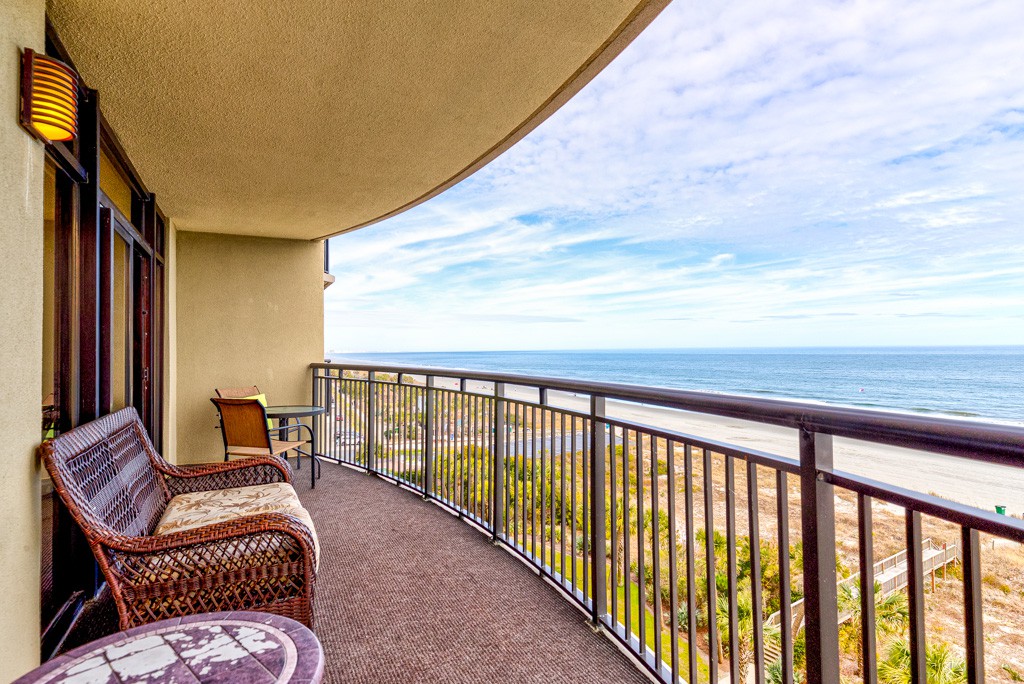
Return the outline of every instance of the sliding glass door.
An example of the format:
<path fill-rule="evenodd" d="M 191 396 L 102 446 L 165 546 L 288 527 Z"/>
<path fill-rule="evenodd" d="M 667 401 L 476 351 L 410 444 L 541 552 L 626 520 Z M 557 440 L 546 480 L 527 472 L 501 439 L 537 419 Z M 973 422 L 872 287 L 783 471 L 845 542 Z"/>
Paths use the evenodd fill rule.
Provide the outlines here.
<path fill-rule="evenodd" d="M 109 292 L 110 302 L 106 307 L 110 314 L 109 341 L 105 339 L 108 335 L 101 335 L 102 349 L 110 356 L 110 380 L 109 405 L 101 392 L 103 405 L 111 412 L 133 405 L 153 439 L 155 435 L 157 418 L 154 408 L 154 344 L 152 307 L 154 298 L 152 279 L 153 253 L 136 228 L 104 196 L 101 200 L 100 221 L 111 234 L 111 287 Z"/>

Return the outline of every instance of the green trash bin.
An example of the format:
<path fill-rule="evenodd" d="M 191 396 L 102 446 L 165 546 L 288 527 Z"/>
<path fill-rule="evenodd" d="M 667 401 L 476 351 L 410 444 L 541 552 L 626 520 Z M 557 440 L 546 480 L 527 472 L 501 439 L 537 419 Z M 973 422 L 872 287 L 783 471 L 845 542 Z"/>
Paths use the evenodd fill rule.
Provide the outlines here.
<path fill-rule="evenodd" d="M 1006 513 L 1006 506 L 1002 505 L 995 505 L 995 510 L 997 514 L 1005 515 Z"/>

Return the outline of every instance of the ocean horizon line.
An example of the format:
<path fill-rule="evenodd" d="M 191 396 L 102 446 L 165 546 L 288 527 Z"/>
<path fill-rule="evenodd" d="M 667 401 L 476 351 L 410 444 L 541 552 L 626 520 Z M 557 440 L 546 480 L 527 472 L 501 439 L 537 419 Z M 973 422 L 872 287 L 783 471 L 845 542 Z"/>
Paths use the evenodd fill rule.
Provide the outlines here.
<path fill-rule="evenodd" d="M 324 357 L 337 362 L 367 363 L 444 370 L 472 370 L 587 381 L 607 382 L 739 396 L 756 397 L 922 415 L 942 415 L 953 418 L 1020 425 L 1024 417 L 1018 398 L 1024 395 L 1024 377 L 1018 371 L 1024 358 L 1024 345 L 785 347 L 710 347 L 584 350 L 541 350 L 438 352 L 328 352 Z"/>
<path fill-rule="evenodd" d="M 819 345 L 785 346 L 657 347 L 583 348 L 510 349 L 416 350 L 384 351 L 341 351 L 333 350 L 325 351 L 325 355 L 364 355 L 445 354 L 517 354 L 540 353 L 643 353 L 676 352 L 694 353 L 701 352 L 754 352 L 758 353 L 799 351 L 822 351 L 831 352 L 873 350 L 895 351 L 984 350 L 1024 350 L 1024 344 L 1017 345 L 997 344 L 990 345 L 972 344 L 970 345 L 849 345 L 837 346 Z"/>

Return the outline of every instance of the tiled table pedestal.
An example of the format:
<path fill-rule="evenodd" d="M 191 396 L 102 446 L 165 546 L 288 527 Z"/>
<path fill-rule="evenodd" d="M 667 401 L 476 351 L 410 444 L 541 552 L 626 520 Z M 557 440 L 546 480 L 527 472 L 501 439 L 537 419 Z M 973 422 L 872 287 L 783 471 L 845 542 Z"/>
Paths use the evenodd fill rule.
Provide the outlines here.
<path fill-rule="evenodd" d="M 128 630 L 82 646 L 48 662 L 17 680 L 15 684 L 63 683 L 68 684 L 133 684 L 142 682 L 176 684 L 243 682 L 255 684 L 286 683 L 319 683 L 323 677 L 324 657 L 320 643 L 310 630 L 294 620 L 261 612 L 224 612 L 198 615 L 161 621 Z"/>

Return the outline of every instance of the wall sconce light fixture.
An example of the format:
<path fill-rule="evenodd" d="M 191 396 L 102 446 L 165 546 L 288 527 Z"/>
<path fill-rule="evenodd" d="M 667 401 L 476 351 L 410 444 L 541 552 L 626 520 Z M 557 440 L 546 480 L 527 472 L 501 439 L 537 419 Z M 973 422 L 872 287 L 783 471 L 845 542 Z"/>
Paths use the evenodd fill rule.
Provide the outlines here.
<path fill-rule="evenodd" d="M 26 48 L 22 54 L 21 108 L 20 123 L 33 136 L 45 142 L 71 141 L 78 135 L 78 105 L 79 79 L 77 74 L 65 63 Z"/>

